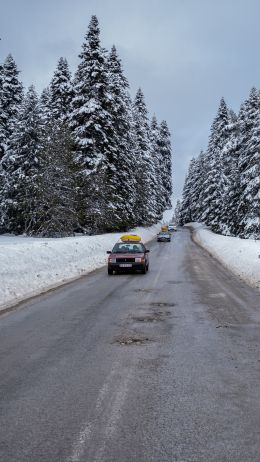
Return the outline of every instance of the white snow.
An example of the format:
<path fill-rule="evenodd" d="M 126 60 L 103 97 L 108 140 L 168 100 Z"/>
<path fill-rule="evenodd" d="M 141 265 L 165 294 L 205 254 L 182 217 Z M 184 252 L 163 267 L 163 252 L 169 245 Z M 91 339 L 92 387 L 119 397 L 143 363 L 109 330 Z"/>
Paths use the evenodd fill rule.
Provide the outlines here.
<path fill-rule="evenodd" d="M 220 261 L 223 265 L 249 284 L 255 288 L 260 289 L 260 241 L 251 239 L 243 239 L 236 237 L 223 236 L 216 234 L 211 231 L 204 225 L 200 223 L 189 223 L 184 226 L 192 227 L 194 241 L 203 247 L 214 257 Z"/>
<path fill-rule="evenodd" d="M 106 264 L 107 258 L 106 250 L 110 250 L 123 233 L 111 233 L 95 236 L 83 236 L 54 239 L 1 235 L 0 240 L 0 310 L 7 308 L 27 298 L 41 293 L 84 275 Z M 153 239 L 160 229 L 161 224 L 171 221 L 173 210 L 166 210 L 162 221 L 148 228 L 137 228 L 131 231 L 141 235 L 143 243 Z"/>

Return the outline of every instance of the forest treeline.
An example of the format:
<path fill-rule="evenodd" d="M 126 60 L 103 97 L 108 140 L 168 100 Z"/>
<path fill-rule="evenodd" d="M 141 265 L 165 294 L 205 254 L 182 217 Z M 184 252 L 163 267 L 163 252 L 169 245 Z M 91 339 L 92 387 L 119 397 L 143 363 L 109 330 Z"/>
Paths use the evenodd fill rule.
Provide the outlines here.
<path fill-rule="evenodd" d="M 198 157 L 191 159 L 183 190 L 182 202 L 177 204 L 176 214 L 181 225 L 193 221 L 203 222 L 211 228 L 216 233 L 244 238 L 260 239 L 260 92 L 253 87 L 248 97 L 243 103 L 237 115 L 227 107 L 225 100 L 222 97 L 217 114 L 212 124 L 207 150 L 200 153 Z"/>
<path fill-rule="evenodd" d="M 25 93 L 14 58 L 9 54 L 0 68 L 0 232 L 41 236 L 68 236 L 76 232 L 93 233 L 126 230 L 137 225 L 148 226 L 162 218 L 163 211 L 171 205 L 172 182 L 170 133 L 166 121 L 158 123 L 154 115 L 150 122 L 143 93 L 140 88 L 132 102 L 128 81 L 124 74 L 115 46 L 109 52 L 101 45 L 98 19 L 92 16 L 79 57 L 80 61 L 74 76 L 72 76 L 66 58 L 60 58 L 50 84 L 39 97 L 33 85 Z"/>

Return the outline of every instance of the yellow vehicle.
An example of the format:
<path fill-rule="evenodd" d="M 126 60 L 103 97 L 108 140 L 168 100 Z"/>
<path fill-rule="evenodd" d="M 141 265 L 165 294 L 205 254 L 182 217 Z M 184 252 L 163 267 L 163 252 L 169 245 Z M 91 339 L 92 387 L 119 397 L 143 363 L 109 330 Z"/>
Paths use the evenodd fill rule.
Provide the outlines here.
<path fill-rule="evenodd" d="M 168 232 L 168 225 L 165 225 L 161 226 L 161 231 L 164 232 Z"/>
<path fill-rule="evenodd" d="M 141 241 L 141 237 L 135 234 L 128 234 L 121 236 L 120 240 L 123 242 L 139 242 Z"/>

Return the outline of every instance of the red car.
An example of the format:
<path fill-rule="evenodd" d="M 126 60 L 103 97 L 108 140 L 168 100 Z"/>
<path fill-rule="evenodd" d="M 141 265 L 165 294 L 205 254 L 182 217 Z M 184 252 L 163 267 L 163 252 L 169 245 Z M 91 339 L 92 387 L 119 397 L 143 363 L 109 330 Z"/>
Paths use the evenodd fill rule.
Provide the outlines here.
<path fill-rule="evenodd" d="M 116 243 L 112 250 L 113 251 L 106 251 L 109 255 L 108 260 L 108 274 L 112 275 L 115 270 L 115 272 L 128 271 L 140 271 L 144 274 L 148 271 L 149 267 L 149 259 L 148 254 L 150 251 L 145 247 L 143 243 L 134 241 L 129 241 L 127 242 L 122 242 Z"/>

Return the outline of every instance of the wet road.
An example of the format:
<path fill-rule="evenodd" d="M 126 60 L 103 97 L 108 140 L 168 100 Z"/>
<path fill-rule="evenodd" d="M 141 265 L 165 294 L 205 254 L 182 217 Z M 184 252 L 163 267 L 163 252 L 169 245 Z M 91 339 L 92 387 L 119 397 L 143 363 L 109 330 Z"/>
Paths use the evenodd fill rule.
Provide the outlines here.
<path fill-rule="evenodd" d="M 191 462 L 260 462 L 260 310 L 259 295 L 233 276 L 191 241 L 188 229 L 175 233 L 171 243 L 150 243 L 150 271 L 145 275 L 131 275 L 107 276 L 106 269 L 99 270 L 75 282 L 23 304 L 16 310 L 0 318 L 0 462 Z"/>

